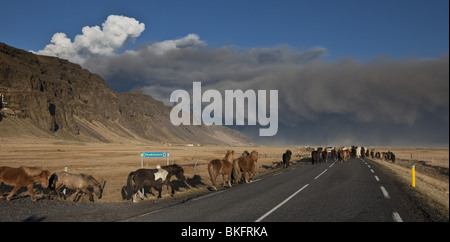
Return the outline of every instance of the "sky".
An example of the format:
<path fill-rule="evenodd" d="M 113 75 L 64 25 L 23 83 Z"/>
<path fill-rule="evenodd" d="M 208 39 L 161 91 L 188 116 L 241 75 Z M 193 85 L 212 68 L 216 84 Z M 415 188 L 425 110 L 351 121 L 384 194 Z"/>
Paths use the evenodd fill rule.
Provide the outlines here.
<path fill-rule="evenodd" d="M 428 145 L 449 146 L 449 74 L 448 59 L 449 37 L 449 0 L 376 0 L 348 0 L 336 1 L 326 0 L 304 1 L 235 0 L 151 1 L 31 1 L 19 0 L 2 3 L 0 22 L 4 23 L 0 29 L 0 42 L 40 54 L 57 56 L 77 63 L 93 72 L 100 74 L 115 91 L 139 90 L 167 103 L 171 92 L 176 89 L 190 90 L 194 81 L 201 81 L 204 89 L 226 90 L 231 89 L 279 90 L 279 129 L 277 135 L 269 138 L 259 137 L 256 126 L 234 126 L 259 144 L 347 145 L 357 143 L 365 145 Z"/>

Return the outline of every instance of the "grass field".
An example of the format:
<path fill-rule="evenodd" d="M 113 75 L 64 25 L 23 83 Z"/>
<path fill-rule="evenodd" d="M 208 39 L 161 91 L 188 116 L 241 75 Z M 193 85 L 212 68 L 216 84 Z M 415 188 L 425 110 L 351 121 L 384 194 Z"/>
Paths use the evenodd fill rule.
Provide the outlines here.
<path fill-rule="evenodd" d="M 149 145 L 141 143 L 108 144 L 100 143 L 89 143 L 44 139 L 14 138 L 0 138 L 0 166 L 9 166 L 13 167 L 26 166 L 40 166 L 53 172 L 62 171 L 66 167 L 70 173 L 84 173 L 92 175 L 99 180 L 103 179 L 107 182 L 102 199 L 97 201 L 102 203 L 115 202 L 131 202 L 123 200 L 121 191 L 126 184 L 128 174 L 141 167 L 141 160 L 140 153 L 145 152 L 170 152 L 170 164 L 175 163 L 184 167 L 186 177 L 192 189 L 182 186 L 178 186 L 177 196 L 182 196 L 186 194 L 204 191 L 211 185 L 207 171 L 207 164 L 211 159 L 223 158 L 228 149 L 234 150 L 236 158 L 245 150 L 251 151 L 255 150 L 259 152 L 259 157 L 256 170 L 259 174 L 269 172 L 279 167 L 284 152 L 289 148 L 293 153 L 292 161 L 296 161 L 309 156 L 309 152 L 302 146 L 266 147 L 257 146 L 251 147 L 190 146 L 177 146 Z M 410 178 L 409 169 L 410 164 L 417 164 L 418 187 L 425 195 L 429 194 L 432 200 L 442 205 L 448 211 L 449 186 L 448 173 L 449 162 L 448 158 L 449 148 L 424 148 L 368 147 L 380 151 L 386 151 L 390 150 L 396 154 L 397 160 L 395 164 L 385 161 L 374 159 L 379 163 L 388 166 L 408 183 Z M 151 168 L 166 164 L 166 158 L 144 158 L 144 167 Z M 146 200 L 157 199 L 151 193 Z M 2 185 L 5 194 L 11 191 Z M 218 176 L 218 184 L 222 184 L 222 178 Z M 81 201 L 86 201 L 88 197 L 84 196 Z M 163 198 L 169 196 L 163 191 Z M 23 192 L 27 194 L 26 190 L 22 188 Z"/>

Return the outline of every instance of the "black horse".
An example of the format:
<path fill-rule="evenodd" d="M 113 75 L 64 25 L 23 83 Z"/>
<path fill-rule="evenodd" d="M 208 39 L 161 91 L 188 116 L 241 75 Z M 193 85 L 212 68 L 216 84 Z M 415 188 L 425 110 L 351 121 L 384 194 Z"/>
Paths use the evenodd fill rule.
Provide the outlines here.
<path fill-rule="evenodd" d="M 318 161 L 320 156 L 320 152 L 316 150 L 317 151 L 313 151 L 311 152 L 312 162 L 313 166 L 315 163 L 316 165 Z"/>
<path fill-rule="evenodd" d="M 285 168 L 289 167 L 292 154 L 293 153 L 289 150 L 285 150 L 287 151 L 282 155 L 283 163 L 283 168 Z"/>
<path fill-rule="evenodd" d="M 133 202 L 136 203 L 136 197 L 138 192 L 142 200 L 145 195 L 141 193 L 141 189 L 146 185 L 153 187 L 155 187 L 158 192 L 158 198 L 161 198 L 162 186 L 164 184 L 172 187 L 172 197 L 174 193 L 174 190 L 172 186 L 170 181 L 171 177 L 175 175 L 178 180 L 184 181 L 187 186 L 186 180 L 184 176 L 184 172 L 183 168 L 175 164 L 171 165 L 162 167 L 156 167 L 159 169 L 139 169 L 133 172 L 128 175 L 127 184 L 127 199 L 130 199 L 132 197 Z"/>

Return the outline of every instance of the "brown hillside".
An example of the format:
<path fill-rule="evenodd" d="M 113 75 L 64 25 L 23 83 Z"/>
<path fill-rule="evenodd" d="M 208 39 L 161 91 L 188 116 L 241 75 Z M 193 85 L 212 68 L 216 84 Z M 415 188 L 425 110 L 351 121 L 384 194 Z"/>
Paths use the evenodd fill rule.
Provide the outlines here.
<path fill-rule="evenodd" d="M 78 65 L 55 57 L 41 56 L 0 43 L 0 109 L 0 134 L 4 137 L 38 137 L 59 138 L 67 140 L 102 142 L 139 142 L 189 144 L 246 145 L 252 144 L 250 140 L 235 130 L 219 126 L 176 126 L 172 125 L 169 118 L 170 108 L 149 96 L 137 91 L 129 93 L 115 93 L 100 76 L 92 73 Z"/>

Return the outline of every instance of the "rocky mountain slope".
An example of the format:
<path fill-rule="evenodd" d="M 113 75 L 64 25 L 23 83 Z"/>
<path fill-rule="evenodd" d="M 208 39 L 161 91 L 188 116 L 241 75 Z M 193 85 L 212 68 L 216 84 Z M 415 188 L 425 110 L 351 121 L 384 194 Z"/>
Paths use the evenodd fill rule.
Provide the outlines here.
<path fill-rule="evenodd" d="M 139 91 L 127 93 L 115 93 L 99 75 L 93 74 L 77 65 L 66 60 L 53 57 L 37 55 L 0 43 L 0 136 L 7 137 L 21 136 L 52 137 L 61 139 L 94 142 L 132 142 L 188 144 L 247 145 L 253 142 L 237 131 L 221 126 L 175 126 L 171 124 L 169 116 L 171 108 Z"/>

